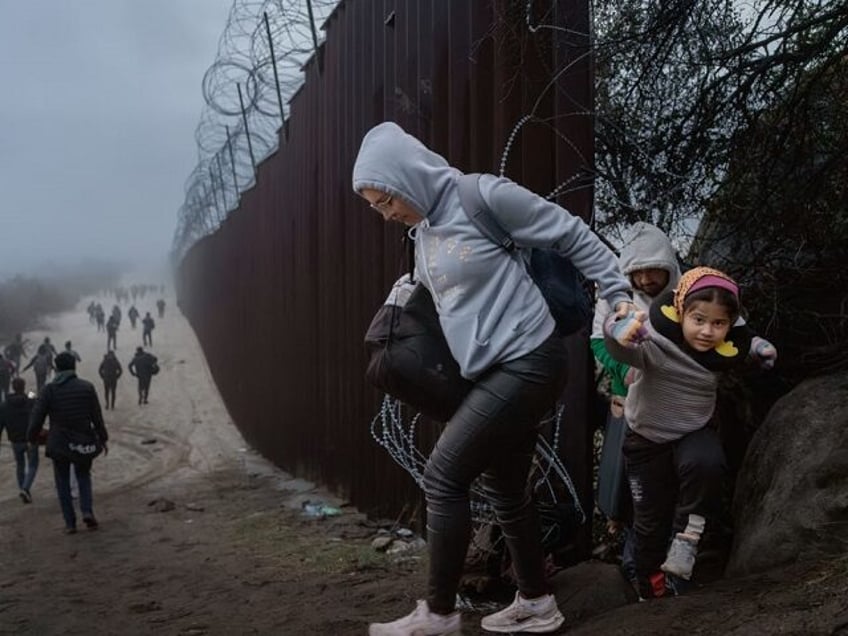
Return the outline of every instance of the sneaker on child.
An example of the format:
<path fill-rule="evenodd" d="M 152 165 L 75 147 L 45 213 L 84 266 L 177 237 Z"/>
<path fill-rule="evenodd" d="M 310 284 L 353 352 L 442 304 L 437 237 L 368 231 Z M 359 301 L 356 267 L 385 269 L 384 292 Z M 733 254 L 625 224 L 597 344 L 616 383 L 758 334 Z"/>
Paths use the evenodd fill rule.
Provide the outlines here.
<path fill-rule="evenodd" d="M 415 610 L 408 615 L 389 623 L 372 623 L 369 627 L 369 636 L 446 636 L 454 634 L 460 634 L 461 626 L 460 614 L 456 611 L 447 615 L 442 615 L 431 612 L 425 600 L 419 600 Z"/>
<path fill-rule="evenodd" d="M 523 599 L 517 591 L 514 601 L 511 605 L 500 611 L 482 618 L 481 625 L 484 630 L 500 633 L 524 632 L 529 633 L 548 633 L 556 630 L 564 623 L 564 618 L 558 609 L 555 597 L 549 594 L 536 599 Z"/>
<path fill-rule="evenodd" d="M 697 549 L 698 541 L 696 537 L 688 535 L 684 533 L 677 533 L 674 538 L 669 548 L 665 562 L 659 567 L 662 571 L 674 575 L 687 581 L 691 579 L 692 574 L 697 554 Z"/>

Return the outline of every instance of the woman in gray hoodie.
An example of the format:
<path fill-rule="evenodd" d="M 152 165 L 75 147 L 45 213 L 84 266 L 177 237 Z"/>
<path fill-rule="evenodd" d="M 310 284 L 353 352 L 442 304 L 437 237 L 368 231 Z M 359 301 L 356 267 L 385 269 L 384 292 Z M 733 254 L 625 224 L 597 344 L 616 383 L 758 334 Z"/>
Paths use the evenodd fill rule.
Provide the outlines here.
<path fill-rule="evenodd" d="M 386 122 L 371 129 L 364 138 L 353 171 L 353 189 L 387 220 L 405 223 L 415 244 L 415 268 L 433 299 L 447 343 L 464 376 L 475 385 L 446 426 L 429 457 L 424 476 L 430 561 L 428 593 L 411 614 L 389 623 L 371 624 L 370 636 L 457 633 L 461 628 L 455 600 L 471 530 L 469 488 L 478 476 L 504 533 L 517 577 L 518 591 L 510 607 L 482 619 L 483 629 L 504 633 L 529 630 L 540 634 L 557 630 L 564 620 L 545 581 L 539 523 L 526 485 L 542 416 L 554 405 L 566 382 L 566 360 L 563 339 L 555 334 L 555 321 L 517 251 L 510 253 L 481 234 L 462 209 L 456 181 L 462 173 L 394 123 Z M 620 271 L 614 254 L 595 236 L 581 219 L 505 178 L 484 174 L 479 181 L 480 192 L 493 215 L 520 248 L 551 248 L 567 256 L 584 275 L 599 284 L 600 294 L 621 316 L 630 310 L 629 283 Z"/>

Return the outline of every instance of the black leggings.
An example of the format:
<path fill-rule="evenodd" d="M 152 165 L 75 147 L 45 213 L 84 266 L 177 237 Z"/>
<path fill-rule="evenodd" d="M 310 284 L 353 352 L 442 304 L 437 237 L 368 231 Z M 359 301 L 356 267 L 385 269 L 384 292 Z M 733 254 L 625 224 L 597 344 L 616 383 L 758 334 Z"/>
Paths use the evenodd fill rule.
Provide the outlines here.
<path fill-rule="evenodd" d="M 428 605 L 436 613 L 446 614 L 454 611 L 456 595 L 470 539 L 471 523 L 469 488 L 478 475 L 486 496 L 493 508 L 511 556 L 521 594 L 528 599 L 547 594 L 539 521 L 527 482 L 538 434 L 539 421 L 555 404 L 564 387 L 566 378 L 566 354 L 562 338 L 552 336 L 534 351 L 518 359 L 496 365 L 481 376 L 443 431 L 430 456 L 424 474 L 424 487 L 427 503 L 427 532 L 430 555 Z"/>

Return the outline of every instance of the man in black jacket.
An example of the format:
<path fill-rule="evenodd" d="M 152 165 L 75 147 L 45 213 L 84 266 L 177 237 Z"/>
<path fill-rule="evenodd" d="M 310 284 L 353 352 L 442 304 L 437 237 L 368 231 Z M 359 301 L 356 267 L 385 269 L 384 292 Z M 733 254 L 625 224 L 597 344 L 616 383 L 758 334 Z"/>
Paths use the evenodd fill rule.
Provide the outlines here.
<path fill-rule="evenodd" d="M 138 379 L 139 405 L 148 403 L 148 395 L 152 376 L 156 374 L 159 370 L 157 358 L 151 354 L 144 351 L 142 347 L 137 347 L 135 355 L 128 366 L 129 372 Z"/>
<path fill-rule="evenodd" d="M 30 491 L 37 472 L 39 460 L 39 453 L 37 445 L 27 443 L 27 431 L 31 413 L 33 409 L 34 400 L 25 394 L 25 379 L 16 377 L 12 382 L 13 393 L 9 395 L 5 403 L 0 406 L 0 433 L 5 427 L 8 439 L 12 447 L 16 464 L 16 474 L 20 498 L 25 503 L 31 503 L 32 499 Z"/>
<path fill-rule="evenodd" d="M 46 386 L 36 402 L 28 429 L 27 438 L 32 445 L 36 442 L 47 415 L 51 422 L 47 440 L 46 454 L 53 462 L 56 489 L 65 522 L 65 533 L 70 534 L 76 533 L 76 519 L 70 486 L 70 472 L 72 464 L 77 479 L 79 490 L 79 503 L 84 524 L 90 529 L 96 529 L 99 525 L 93 513 L 92 498 L 91 465 L 94 458 L 101 452 L 108 453 L 108 436 L 103 420 L 99 400 L 94 387 L 91 383 L 77 377 L 75 371 L 76 361 L 72 355 L 64 352 L 55 357 L 56 378 Z"/>

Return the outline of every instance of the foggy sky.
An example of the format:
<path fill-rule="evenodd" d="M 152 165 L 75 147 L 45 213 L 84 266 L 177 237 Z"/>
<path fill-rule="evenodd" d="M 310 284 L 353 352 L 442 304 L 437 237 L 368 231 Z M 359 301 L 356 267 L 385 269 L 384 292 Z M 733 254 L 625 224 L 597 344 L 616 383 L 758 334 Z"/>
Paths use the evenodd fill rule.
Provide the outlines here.
<path fill-rule="evenodd" d="M 39 2 L 0 0 L 0 280 L 11 274 L 43 270 L 45 265 L 61 267 L 86 257 L 134 261 L 146 266 L 162 264 L 167 256 L 176 224 L 176 213 L 184 199 L 183 184 L 198 160 L 194 134 L 203 106 L 201 80 L 207 68 L 214 62 L 218 40 L 225 28 L 231 0 L 43 0 Z"/>

